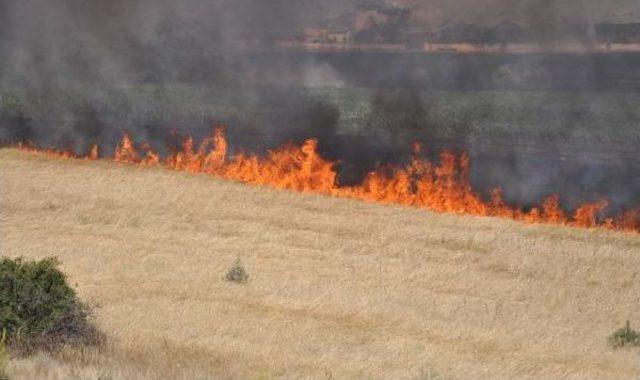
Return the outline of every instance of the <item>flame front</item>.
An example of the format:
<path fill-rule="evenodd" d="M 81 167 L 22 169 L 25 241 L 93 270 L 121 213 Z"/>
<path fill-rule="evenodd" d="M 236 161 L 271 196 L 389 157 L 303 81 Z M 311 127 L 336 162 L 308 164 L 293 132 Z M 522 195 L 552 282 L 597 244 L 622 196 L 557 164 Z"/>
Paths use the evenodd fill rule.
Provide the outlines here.
<path fill-rule="evenodd" d="M 207 174 L 245 183 L 295 191 L 358 199 L 366 201 L 409 206 L 440 212 L 509 218 L 530 223 L 546 223 L 585 228 L 599 227 L 617 230 L 640 232 L 640 208 L 624 212 L 620 217 L 598 221 L 598 215 L 608 206 L 606 200 L 579 205 L 571 217 L 562 209 L 558 195 L 550 196 L 541 205 L 527 210 L 506 204 L 499 189 L 494 189 L 490 200 L 486 201 L 472 189 L 469 178 L 470 160 L 467 154 L 458 156 L 448 152 L 442 152 L 438 166 L 419 157 L 419 144 L 414 147 L 415 156 L 411 163 L 405 167 L 374 171 L 368 174 L 362 184 L 354 186 L 340 186 L 334 162 L 322 158 L 318 152 L 318 141 L 310 138 L 300 146 L 290 144 L 275 150 L 269 151 L 265 157 L 240 153 L 230 157 L 227 142 L 222 128 L 218 128 L 211 137 L 207 138 L 196 148 L 192 138 L 186 138 L 181 151 L 168 155 L 164 160 L 146 144 L 141 146 L 142 154 L 136 147 L 131 137 L 125 134 L 114 154 L 113 161 L 137 165 L 152 166 L 162 165 L 173 170 Z M 67 151 L 49 150 L 42 151 L 31 147 L 20 145 L 20 149 L 68 158 L 84 158 L 95 160 L 99 158 L 98 146 L 93 146 L 85 158 Z"/>

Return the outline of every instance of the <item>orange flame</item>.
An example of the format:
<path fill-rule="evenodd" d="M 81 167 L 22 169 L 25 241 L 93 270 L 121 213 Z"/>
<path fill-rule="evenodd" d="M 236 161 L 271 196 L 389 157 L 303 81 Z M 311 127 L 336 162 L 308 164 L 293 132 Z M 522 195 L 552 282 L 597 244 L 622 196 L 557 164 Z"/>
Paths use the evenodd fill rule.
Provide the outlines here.
<path fill-rule="evenodd" d="M 229 158 L 228 144 L 222 128 L 218 128 L 211 137 L 207 138 L 196 148 L 191 137 L 184 140 L 182 150 L 169 155 L 164 160 L 146 144 L 141 147 L 144 152 L 140 153 L 129 135 L 125 134 L 114 154 L 113 161 L 147 166 L 162 165 L 173 170 L 207 174 L 246 183 L 276 188 L 358 199 L 367 201 L 416 207 L 440 212 L 509 218 L 530 223 L 546 223 L 585 228 L 600 227 L 617 230 L 640 232 L 640 208 L 626 212 L 618 217 L 598 221 L 598 215 L 609 205 L 606 200 L 580 205 L 571 217 L 562 209 L 559 197 L 555 195 L 548 198 L 538 207 L 533 207 L 529 211 L 506 204 L 499 188 L 494 190 L 490 200 L 486 201 L 472 189 L 469 178 L 470 160 L 466 153 L 458 156 L 449 152 L 442 152 L 439 166 L 419 157 L 420 147 L 417 143 L 414 147 L 415 158 L 404 168 L 383 168 L 368 174 L 362 184 L 349 187 L 339 185 L 334 163 L 319 156 L 317 139 L 306 140 L 300 147 L 291 144 L 268 152 L 265 157 L 240 153 Z M 80 158 L 70 152 L 53 150 L 44 151 L 28 146 L 19 145 L 20 149 L 68 158 Z M 86 157 L 92 160 L 99 159 L 98 147 L 94 145 Z"/>
<path fill-rule="evenodd" d="M 94 161 L 99 159 L 99 149 L 97 144 L 94 144 L 91 148 L 87 157 L 90 160 Z"/>

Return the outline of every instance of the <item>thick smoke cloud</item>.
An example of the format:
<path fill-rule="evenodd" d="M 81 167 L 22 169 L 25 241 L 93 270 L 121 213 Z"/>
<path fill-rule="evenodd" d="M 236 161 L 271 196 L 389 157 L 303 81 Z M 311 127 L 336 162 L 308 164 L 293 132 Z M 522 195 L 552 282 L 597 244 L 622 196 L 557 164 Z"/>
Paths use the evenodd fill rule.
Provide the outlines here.
<path fill-rule="evenodd" d="M 0 65 L 0 82 L 5 89 L 15 89 L 26 105 L 17 112 L 4 115 L 0 138 L 5 141 L 28 140 L 44 145 L 62 145 L 74 143 L 72 147 L 79 152 L 96 140 L 111 146 L 124 129 L 142 138 L 158 138 L 163 145 L 170 128 L 174 130 L 178 121 L 160 117 L 145 119 L 145 125 L 136 124 L 135 115 L 141 104 L 133 99 L 129 104 L 127 93 L 132 87 L 153 86 L 153 97 L 149 105 L 158 108 L 178 106 L 173 90 L 176 84 L 190 84 L 214 88 L 230 97 L 247 92 L 240 87 L 250 83 L 266 84 L 325 83 L 326 78 L 337 81 L 330 67 L 315 64 L 312 59 L 305 65 L 254 63 L 247 52 L 257 47 L 265 48 L 302 27 L 302 23 L 310 17 L 307 11 L 323 12 L 308 1 L 269 0 L 166 1 L 143 1 L 18 0 L 2 2 L 0 10 L 1 24 L 0 47 L 4 53 Z M 254 93 L 253 98 L 265 96 L 259 103 L 273 102 L 274 106 L 292 109 L 284 98 L 277 100 L 271 94 Z M 296 107 L 296 112 L 310 112 L 312 118 L 317 107 L 311 105 L 307 107 Z M 126 118 L 112 118 L 113 99 L 121 99 L 115 112 Z M 299 115 L 286 115 L 294 119 L 300 119 Z M 262 130 L 267 135 L 278 134 Z"/>
<path fill-rule="evenodd" d="M 440 54 L 432 56 L 390 53 L 306 53 L 278 48 L 277 41 L 289 39 L 304 28 L 351 10 L 362 1 L 322 0 L 109 0 L 0 0 L 0 140 L 5 143 L 27 142 L 84 152 L 95 142 L 109 155 L 125 131 L 161 152 L 178 147 L 184 135 L 202 138 L 217 124 L 227 125 L 232 146 L 260 152 L 288 141 L 299 142 L 308 137 L 318 137 L 323 156 L 339 161 L 342 182 L 358 182 L 367 171 L 383 165 L 408 162 L 412 141 L 421 141 L 431 157 L 443 148 L 469 152 L 475 161 L 474 182 L 483 190 L 502 185 L 508 200 L 531 204 L 556 191 L 573 201 L 609 196 L 617 206 L 639 203 L 638 169 L 625 155 L 609 152 L 609 164 L 579 154 L 594 147 L 580 146 L 570 130 L 551 130 L 563 137 L 546 141 L 525 141 L 526 136 L 499 143 L 474 131 L 478 115 L 502 113 L 507 106 L 500 100 L 486 102 L 482 111 L 463 110 L 452 120 L 443 120 L 438 99 L 445 91 L 476 92 L 478 97 L 490 97 L 490 91 L 538 91 L 547 92 L 622 91 L 637 92 L 640 81 L 616 78 L 637 78 L 638 56 L 568 57 L 557 59 L 542 55 L 508 55 L 486 56 Z M 508 19 L 529 25 L 540 43 L 553 43 L 567 35 L 567 25 L 595 23 L 613 12 L 640 11 L 638 1 L 554 0 L 407 0 L 386 2 L 413 7 L 415 19 L 429 26 L 459 22 L 491 25 Z M 355 128 L 345 129 L 342 100 L 330 100 L 316 94 L 325 87 L 366 88 L 369 110 Z M 597 106 L 584 97 L 571 113 L 560 114 L 557 129 L 589 116 Z M 620 123 L 636 123 L 633 103 L 617 107 Z M 517 144 L 548 147 L 545 151 L 523 152 Z"/>

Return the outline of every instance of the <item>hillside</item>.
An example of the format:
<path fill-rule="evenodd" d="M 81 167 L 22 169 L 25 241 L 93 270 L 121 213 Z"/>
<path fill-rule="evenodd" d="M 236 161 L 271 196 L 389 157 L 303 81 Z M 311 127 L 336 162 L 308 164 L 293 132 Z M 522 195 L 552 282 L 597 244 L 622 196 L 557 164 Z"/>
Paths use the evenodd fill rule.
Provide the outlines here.
<path fill-rule="evenodd" d="M 640 325 L 640 235 L 533 225 L 504 220 L 435 214 L 424 211 L 264 189 L 196 175 L 103 162 L 53 159 L 6 149 L 0 151 L 0 210 L 2 255 L 35 258 L 58 256 L 81 298 L 93 305 L 98 326 L 109 336 L 109 346 L 99 352 L 66 351 L 54 357 L 45 355 L 10 362 L 10 379 L 51 378 L 313 378 L 504 379 L 635 379 L 640 373 L 640 351 L 632 349 L 611 350 L 606 337 L 628 319 Z M 251 275 L 246 286 L 225 282 L 222 276 L 238 255 Z"/>

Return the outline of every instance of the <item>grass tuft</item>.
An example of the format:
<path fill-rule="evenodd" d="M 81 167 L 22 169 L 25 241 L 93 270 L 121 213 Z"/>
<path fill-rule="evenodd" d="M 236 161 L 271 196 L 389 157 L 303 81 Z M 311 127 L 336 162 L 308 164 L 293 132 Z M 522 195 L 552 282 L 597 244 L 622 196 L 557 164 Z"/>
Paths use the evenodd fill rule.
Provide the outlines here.
<path fill-rule="evenodd" d="M 640 332 L 636 331 L 631 328 L 630 321 L 627 320 L 625 327 L 617 330 L 609 337 L 609 341 L 610 345 L 614 348 L 621 348 L 627 346 L 640 346 Z"/>
<path fill-rule="evenodd" d="M 249 276 L 243 264 L 238 257 L 233 264 L 228 270 L 224 277 L 226 281 L 230 282 L 241 283 L 247 283 Z"/>

